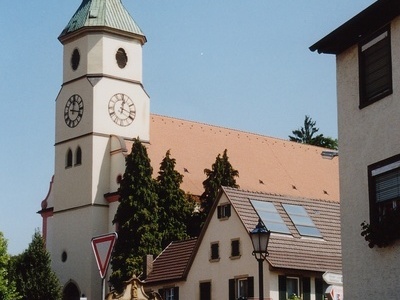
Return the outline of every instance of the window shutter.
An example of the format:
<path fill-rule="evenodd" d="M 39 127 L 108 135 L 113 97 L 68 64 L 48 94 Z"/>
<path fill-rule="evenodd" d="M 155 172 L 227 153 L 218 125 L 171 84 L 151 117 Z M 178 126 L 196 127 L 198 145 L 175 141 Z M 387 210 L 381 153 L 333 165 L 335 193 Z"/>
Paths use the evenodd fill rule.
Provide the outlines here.
<path fill-rule="evenodd" d="M 247 278 L 248 282 L 248 297 L 254 297 L 254 277 L 249 277 Z"/>
<path fill-rule="evenodd" d="M 226 216 L 229 217 L 231 216 L 231 205 L 230 204 L 226 206 Z"/>
<path fill-rule="evenodd" d="M 165 299 L 165 296 L 164 289 L 159 289 L 158 292 L 163 299 Z"/>
<path fill-rule="evenodd" d="M 303 281 L 303 300 L 310 300 L 311 289 L 310 282 L 310 278 L 308 277 L 304 277 L 302 281 Z"/>
<path fill-rule="evenodd" d="M 324 300 L 323 285 L 323 280 L 319 278 L 316 278 L 315 281 L 315 290 L 316 300 Z"/>
<path fill-rule="evenodd" d="M 219 220 L 221 217 L 222 206 L 218 206 L 217 209 L 217 216 Z"/>
<path fill-rule="evenodd" d="M 179 287 L 174 287 L 174 300 L 179 300 Z"/>
<path fill-rule="evenodd" d="M 229 300 L 235 300 L 235 280 L 233 279 L 229 279 Z"/>
<path fill-rule="evenodd" d="M 279 300 L 286 300 L 286 276 L 280 275 L 278 277 L 279 298 Z"/>

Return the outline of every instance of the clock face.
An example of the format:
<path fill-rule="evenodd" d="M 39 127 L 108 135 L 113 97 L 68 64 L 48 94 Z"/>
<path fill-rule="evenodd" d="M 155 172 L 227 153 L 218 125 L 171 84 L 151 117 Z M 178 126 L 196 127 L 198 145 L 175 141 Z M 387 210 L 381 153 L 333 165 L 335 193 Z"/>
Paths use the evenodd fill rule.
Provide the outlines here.
<path fill-rule="evenodd" d="M 113 96 L 110 100 L 108 106 L 108 111 L 111 118 L 117 125 L 122 126 L 127 126 L 131 124 L 135 118 L 136 114 L 136 110 L 135 106 L 133 102 L 126 94 L 118 93 Z"/>
<path fill-rule="evenodd" d="M 73 128 L 77 126 L 81 120 L 83 115 L 84 106 L 82 98 L 79 95 L 75 94 L 68 99 L 64 110 L 64 117 L 66 125 L 70 127 L 71 128 Z"/>

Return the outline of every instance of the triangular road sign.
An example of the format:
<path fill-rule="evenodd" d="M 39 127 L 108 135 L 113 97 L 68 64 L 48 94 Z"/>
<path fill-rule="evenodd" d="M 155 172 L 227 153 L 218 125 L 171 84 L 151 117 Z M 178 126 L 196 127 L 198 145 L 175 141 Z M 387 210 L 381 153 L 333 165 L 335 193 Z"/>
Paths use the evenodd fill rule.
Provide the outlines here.
<path fill-rule="evenodd" d="M 106 275 L 107 270 L 110 260 L 112 251 L 115 244 L 117 237 L 116 232 L 108 234 L 99 236 L 92 238 L 91 243 L 92 247 L 100 274 L 101 278 L 104 279 Z"/>

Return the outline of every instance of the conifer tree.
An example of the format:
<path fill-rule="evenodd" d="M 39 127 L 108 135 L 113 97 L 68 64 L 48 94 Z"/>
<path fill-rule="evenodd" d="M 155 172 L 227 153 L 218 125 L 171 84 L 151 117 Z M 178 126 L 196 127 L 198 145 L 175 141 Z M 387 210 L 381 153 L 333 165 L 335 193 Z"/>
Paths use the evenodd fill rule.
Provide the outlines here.
<path fill-rule="evenodd" d="M 62 293 L 62 289 L 59 281 L 55 274 L 51 268 L 51 260 L 48 251 L 46 250 L 44 241 L 40 233 L 36 231 L 33 236 L 32 241 L 24 252 L 13 259 L 13 270 L 16 283 L 17 289 L 23 300 L 40 300 L 44 299 L 53 300 L 57 300 L 61 299 Z"/>
<path fill-rule="evenodd" d="M 187 230 L 187 223 L 194 210 L 194 204 L 188 200 L 184 192 L 180 187 L 183 177 L 179 172 L 175 170 L 176 160 L 171 157 L 169 149 L 160 165 L 159 174 L 157 178 L 157 188 L 159 211 L 159 220 L 160 232 L 162 235 L 162 240 L 161 244 L 163 249 L 171 242 L 175 240 L 182 240 L 188 237 Z"/>
<path fill-rule="evenodd" d="M 11 300 L 20 299 L 20 297 L 16 291 L 16 286 L 9 273 L 10 267 L 10 257 L 7 251 L 7 242 L 4 237 L 2 232 L 0 232 L 0 300 Z"/>
<path fill-rule="evenodd" d="M 113 221 L 116 224 L 118 236 L 111 261 L 112 267 L 112 273 L 110 277 L 110 281 L 114 288 L 120 292 L 123 287 L 123 282 L 133 277 L 134 275 L 139 277 L 143 268 L 143 259 L 145 255 L 150 254 L 156 255 L 161 251 L 160 236 L 158 226 L 158 216 L 157 195 L 155 189 L 155 183 L 152 177 L 152 169 L 146 148 L 138 139 L 134 139 L 131 152 L 126 158 L 125 164 L 126 168 L 119 189 L 119 206 Z"/>
<path fill-rule="evenodd" d="M 296 130 L 292 130 L 293 136 L 289 135 L 289 140 L 299 143 L 313 145 L 322 147 L 330 149 L 337 150 L 338 148 L 338 140 L 328 137 L 326 137 L 322 134 L 316 134 L 320 130 L 316 126 L 316 122 L 312 120 L 312 118 L 306 115 L 304 121 L 304 126 Z"/>
<path fill-rule="evenodd" d="M 239 187 L 236 182 L 236 177 L 239 177 L 239 172 L 233 168 L 229 161 L 227 154 L 227 149 L 225 149 L 223 155 L 218 154 L 215 163 L 212 165 L 212 169 L 205 169 L 204 171 L 207 177 L 207 180 L 203 181 L 204 193 L 200 196 L 201 206 L 201 216 L 202 223 L 204 223 L 217 196 L 220 188 L 222 186 L 237 188 Z"/>

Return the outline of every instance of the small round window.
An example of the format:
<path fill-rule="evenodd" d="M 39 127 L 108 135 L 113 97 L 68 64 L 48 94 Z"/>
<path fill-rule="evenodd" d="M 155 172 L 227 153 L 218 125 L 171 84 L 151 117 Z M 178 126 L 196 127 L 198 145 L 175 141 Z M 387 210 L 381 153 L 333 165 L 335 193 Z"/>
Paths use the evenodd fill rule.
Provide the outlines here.
<path fill-rule="evenodd" d="M 116 54 L 116 60 L 118 65 L 121 69 L 125 67 L 127 63 L 128 59 L 127 55 L 124 49 L 123 48 L 119 48 Z"/>
<path fill-rule="evenodd" d="M 74 49 L 74 50 L 71 57 L 71 66 L 73 70 L 76 70 L 78 68 L 80 61 L 80 54 L 78 49 Z"/>

